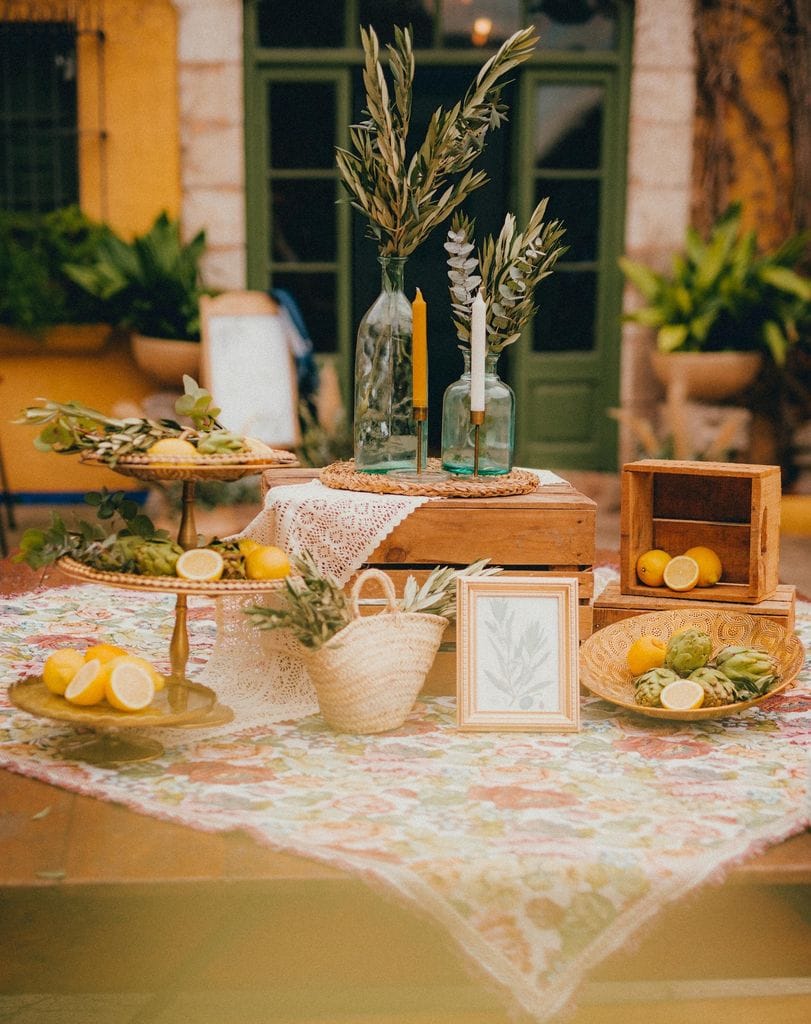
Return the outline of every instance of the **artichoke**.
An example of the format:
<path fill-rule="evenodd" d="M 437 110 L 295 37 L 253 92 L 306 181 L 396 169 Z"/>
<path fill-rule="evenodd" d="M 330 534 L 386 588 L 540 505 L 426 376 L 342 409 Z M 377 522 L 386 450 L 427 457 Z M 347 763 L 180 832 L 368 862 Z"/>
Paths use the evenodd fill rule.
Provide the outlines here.
<path fill-rule="evenodd" d="M 667 668 L 654 668 L 635 678 L 635 701 L 639 704 L 652 707 L 660 707 L 660 695 L 665 686 L 679 678 L 677 673 Z"/>
<path fill-rule="evenodd" d="M 739 701 L 766 694 L 777 678 L 778 661 L 772 656 L 763 651 L 748 647 L 729 645 L 717 653 L 715 660 L 716 666 L 733 682 Z"/>
<path fill-rule="evenodd" d="M 128 572 L 140 575 L 165 576 L 174 575 L 175 565 L 182 549 L 179 545 L 169 539 L 159 538 L 148 539 L 135 535 L 126 535 L 117 537 L 94 558 L 92 564 L 97 568 L 111 571 Z"/>
<path fill-rule="evenodd" d="M 690 627 L 672 635 L 668 644 L 665 657 L 665 666 L 673 670 L 680 676 L 685 677 L 695 670 L 702 667 L 709 662 L 712 651 L 712 641 L 708 634 L 694 627 Z"/>
<path fill-rule="evenodd" d="M 704 691 L 705 695 L 703 703 L 703 707 L 716 707 L 732 703 L 737 699 L 736 688 L 730 679 L 719 669 L 708 666 L 704 666 L 692 672 L 688 678 L 700 684 Z"/>

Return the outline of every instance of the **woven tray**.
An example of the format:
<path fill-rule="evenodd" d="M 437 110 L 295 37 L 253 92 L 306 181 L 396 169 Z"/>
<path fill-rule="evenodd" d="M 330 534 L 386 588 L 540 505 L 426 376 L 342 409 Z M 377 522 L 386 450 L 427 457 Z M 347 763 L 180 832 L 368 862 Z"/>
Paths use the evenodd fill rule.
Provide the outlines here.
<path fill-rule="evenodd" d="M 706 610 L 695 608 L 648 613 L 621 620 L 598 630 L 582 643 L 579 654 L 580 681 L 592 694 L 620 707 L 647 717 L 686 721 L 720 718 L 741 712 L 773 697 L 793 684 L 803 664 L 804 650 L 799 638 L 771 620 L 736 612 Z M 642 635 L 651 635 L 667 641 L 673 632 L 693 625 L 710 635 L 714 654 L 720 648 L 729 644 L 754 647 L 773 655 L 778 661 L 779 680 L 770 692 L 761 697 L 716 707 L 704 707 L 680 711 L 640 705 L 635 702 L 633 678 L 626 665 L 627 650 L 633 641 Z"/>
<path fill-rule="evenodd" d="M 369 474 L 355 471 L 353 460 L 329 464 L 320 471 L 321 482 L 330 488 L 385 494 L 463 498 L 476 498 L 515 495 L 530 493 L 538 489 L 538 477 L 533 473 L 515 468 L 508 474 L 497 476 L 464 477 L 454 476 L 442 481 L 421 483 L 417 481 L 400 479 L 386 474 Z M 427 470 L 441 470 L 440 459 L 429 459 Z"/>
<path fill-rule="evenodd" d="M 63 557 L 57 560 L 57 566 L 69 576 L 85 581 L 129 589 L 151 592 L 221 596 L 268 592 L 285 587 L 285 578 L 274 580 L 220 580 L 207 582 L 186 580 L 173 576 L 147 576 L 120 572 L 100 571 L 92 568 L 69 557 Z"/>
<path fill-rule="evenodd" d="M 204 480 L 233 481 L 252 474 L 259 474 L 274 468 L 292 468 L 300 465 L 294 453 L 274 449 L 272 455 L 251 455 L 242 453 L 203 455 L 191 460 L 182 456 L 165 456 L 156 461 L 147 456 L 123 456 L 113 464 L 94 455 L 82 455 L 79 460 L 85 464 L 111 469 L 119 474 L 147 481 Z"/>

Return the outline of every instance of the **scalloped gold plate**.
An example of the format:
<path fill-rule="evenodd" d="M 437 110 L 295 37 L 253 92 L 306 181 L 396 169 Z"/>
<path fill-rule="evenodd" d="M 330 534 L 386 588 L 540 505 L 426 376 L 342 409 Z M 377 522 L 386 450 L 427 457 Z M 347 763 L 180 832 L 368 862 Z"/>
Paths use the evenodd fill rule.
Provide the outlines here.
<path fill-rule="evenodd" d="M 57 566 L 68 575 L 86 582 L 150 592 L 224 596 L 235 594 L 264 593 L 285 587 L 285 578 L 273 580 L 229 580 L 203 581 L 185 580 L 175 576 L 149 576 L 96 570 L 72 558 L 66 556 L 57 560 Z"/>
<path fill-rule="evenodd" d="M 773 697 L 793 684 L 802 667 L 805 655 L 803 646 L 799 638 L 774 621 L 741 613 L 709 610 L 676 609 L 668 611 L 648 613 L 628 618 L 602 628 L 583 641 L 579 653 L 580 681 L 592 694 L 620 707 L 648 717 L 684 721 L 720 718 L 743 711 Z M 651 635 L 667 642 L 673 632 L 692 626 L 709 633 L 713 643 L 713 654 L 728 644 L 756 647 L 778 658 L 779 682 L 769 693 L 756 699 L 719 706 L 680 711 L 642 706 L 635 702 L 633 678 L 626 665 L 626 653 L 632 642 L 642 635 Z"/>
<path fill-rule="evenodd" d="M 100 731 L 140 728 L 168 727 L 206 724 L 217 703 L 216 693 L 207 687 L 187 680 L 179 685 L 168 680 L 164 689 L 156 693 L 149 707 L 139 712 L 121 712 L 104 703 L 91 706 L 78 706 L 49 691 L 40 676 L 31 676 L 9 686 L 9 698 L 16 707 L 33 715 Z"/>
<path fill-rule="evenodd" d="M 294 453 L 274 449 L 271 456 L 251 456 L 242 454 L 202 455 L 191 461 L 182 457 L 165 456 L 156 462 L 146 456 L 123 456 L 113 464 L 92 454 L 83 455 L 79 458 L 82 463 L 111 469 L 119 474 L 147 481 L 202 480 L 234 481 L 248 475 L 259 474 L 267 470 L 277 468 L 289 469 L 300 465 Z"/>

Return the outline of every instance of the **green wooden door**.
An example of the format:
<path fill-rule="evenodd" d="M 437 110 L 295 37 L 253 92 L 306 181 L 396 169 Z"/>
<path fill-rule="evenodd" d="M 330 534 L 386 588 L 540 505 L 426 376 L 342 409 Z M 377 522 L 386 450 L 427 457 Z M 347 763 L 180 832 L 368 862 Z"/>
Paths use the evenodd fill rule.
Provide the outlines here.
<path fill-rule="evenodd" d="M 544 195 L 549 197 L 548 216 L 564 221 L 568 250 L 552 275 L 537 290 L 538 314 L 513 353 L 513 383 L 517 398 L 517 447 L 521 460 L 530 465 L 612 470 L 616 462 L 616 431 L 606 410 L 618 402 L 621 280 L 616 267 L 622 244 L 625 148 L 620 74 L 617 65 L 604 69 L 549 69 L 528 71 L 522 80 L 521 123 L 517 158 L 520 208 L 527 213 Z"/>

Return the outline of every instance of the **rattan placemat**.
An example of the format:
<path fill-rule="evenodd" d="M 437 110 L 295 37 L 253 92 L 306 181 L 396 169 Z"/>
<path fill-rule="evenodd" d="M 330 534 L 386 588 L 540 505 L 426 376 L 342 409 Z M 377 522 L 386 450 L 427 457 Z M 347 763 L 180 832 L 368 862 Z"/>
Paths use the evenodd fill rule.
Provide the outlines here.
<path fill-rule="evenodd" d="M 538 477 L 533 473 L 520 469 L 514 469 L 507 475 L 470 477 L 452 476 L 445 480 L 423 483 L 416 480 L 405 480 L 385 474 L 374 474 L 355 471 L 354 460 L 331 463 L 320 471 L 321 482 L 326 486 L 336 489 L 411 496 L 470 498 L 492 497 L 525 494 L 535 491 L 539 484 Z M 427 469 L 432 472 L 441 469 L 440 459 L 429 459 Z"/>
<path fill-rule="evenodd" d="M 56 565 L 69 576 L 88 582 L 130 589 L 152 592 L 219 596 L 260 593 L 282 588 L 285 584 L 284 578 L 273 580 L 246 580 L 236 579 L 209 581 L 199 581 L 187 580 L 174 576 L 152 576 L 97 570 L 69 557 L 61 557 Z"/>
<path fill-rule="evenodd" d="M 123 475 L 147 481 L 196 480 L 206 480 L 233 481 L 247 475 L 258 474 L 277 468 L 289 469 L 300 465 L 294 453 L 274 449 L 272 455 L 255 455 L 235 453 L 202 455 L 192 460 L 183 456 L 163 456 L 157 461 L 145 455 L 123 456 L 113 463 L 93 455 L 82 455 L 80 461 L 86 464 L 108 468 Z"/>

